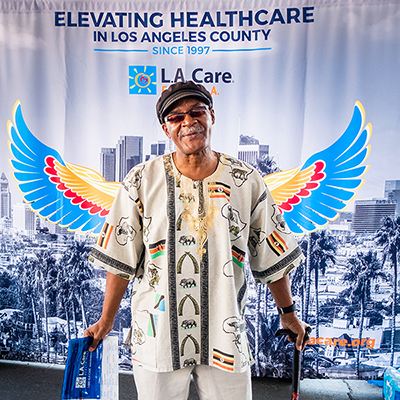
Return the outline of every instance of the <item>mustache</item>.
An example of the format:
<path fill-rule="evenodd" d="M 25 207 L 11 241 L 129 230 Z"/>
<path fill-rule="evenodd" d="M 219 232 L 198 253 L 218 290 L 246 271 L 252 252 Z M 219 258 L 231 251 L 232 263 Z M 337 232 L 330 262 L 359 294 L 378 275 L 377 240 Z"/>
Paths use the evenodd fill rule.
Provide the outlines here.
<path fill-rule="evenodd" d="M 189 135 L 193 133 L 202 132 L 206 129 L 204 127 L 200 125 L 201 126 L 193 126 L 182 132 L 182 131 L 179 132 L 177 136 L 180 137 L 184 137 Z"/>

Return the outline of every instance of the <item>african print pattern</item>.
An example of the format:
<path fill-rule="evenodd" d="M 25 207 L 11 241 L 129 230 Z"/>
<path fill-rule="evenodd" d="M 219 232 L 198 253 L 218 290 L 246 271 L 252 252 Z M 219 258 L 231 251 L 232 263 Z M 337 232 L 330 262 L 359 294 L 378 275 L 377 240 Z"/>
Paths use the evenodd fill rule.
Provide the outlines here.
<path fill-rule="evenodd" d="M 195 365 L 209 365 L 231 372 L 244 372 L 251 360 L 245 328 L 244 317 L 247 289 L 244 267 L 247 255 L 256 281 L 263 283 L 280 279 L 298 265 L 302 258 L 301 252 L 285 225 L 262 179 L 251 166 L 237 159 L 220 154 L 218 167 L 212 175 L 204 180 L 194 181 L 182 175 L 175 166 L 173 156 L 169 154 L 134 167 L 127 176 L 108 216 L 103 235 L 92 251 L 91 259 L 103 268 L 128 279 L 134 279 L 131 302 L 132 308 L 132 325 L 128 341 L 132 344 L 132 357 L 149 370 L 164 372 Z"/>

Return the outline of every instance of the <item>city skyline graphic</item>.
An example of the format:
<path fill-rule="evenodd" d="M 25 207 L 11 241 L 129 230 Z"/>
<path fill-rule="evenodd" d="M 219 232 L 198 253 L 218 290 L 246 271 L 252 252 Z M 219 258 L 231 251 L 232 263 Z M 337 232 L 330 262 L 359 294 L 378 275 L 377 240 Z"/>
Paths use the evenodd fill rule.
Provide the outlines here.
<path fill-rule="evenodd" d="M 393 354 L 393 366 L 399 366 L 400 354 L 397 344 L 391 351 L 390 336 L 391 321 L 386 303 L 392 286 L 383 279 L 376 280 L 364 315 L 355 317 L 352 302 L 343 304 L 341 298 L 348 296 L 352 283 L 346 283 L 347 277 L 359 260 L 367 261 L 369 256 L 376 264 L 384 252 L 374 239 L 382 228 L 382 221 L 395 215 L 400 191 L 400 180 L 387 180 L 385 184 L 385 200 L 356 200 L 356 213 L 345 212 L 339 214 L 338 223 L 326 225 L 326 230 L 314 232 L 297 239 L 305 255 L 309 245 L 316 251 L 320 251 L 320 246 L 331 246 L 331 254 L 335 261 L 330 263 L 321 277 L 306 271 L 306 263 L 302 264 L 292 276 L 293 294 L 303 319 L 314 326 L 311 341 L 304 354 L 304 369 L 306 378 L 345 378 L 380 379 Z M 88 266 L 84 280 L 85 290 L 70 288 L 81 304 L 74 321 L 68 320 L 68 311 L 61 313 L 49 308 L 47 317 L 40 309 L 35 317 L 27 319 L 20 309 L 0 308 L 2 352 L 13 359 L 14 344 L 7 339 L 12 331 L 14 336 L 24 335 L 25 340 L 17 345 L 29 353 L 29 360 L 58 363 L 65 363 L 67 339 L 82 336 L 83 330 L 99 316 L 102 292 L 92 281 L 93 274 L 104 284 L 104 274 Z M 40 261 L 46 265 L 53 264 L 59 274 L 74 274 L 73 257 L 81 257 L 85 264 L 94 239 L 86 235 L 78 235 L 36 216 L 25 202 L 13 206 L 13 227 L 4 223 L 0 228 L 0 274 L 5 275 L 12 265 L 21 266 L 24 259 L 16 248 L 23 249 L 31 264 L 29 269 L 39 268 L 35 263 L 36 258 L 45 257 Z M 245 319 L 250 348 L 254 355 L 255 363 L 252 367 L 252 376 L 290 376 L 290 362 L 282 355 L 290 353 L 290 345 L 282 340 L 276 343 L 269 331 L 277 331 L 280 319 L 275 314 L 275 308 L 266 287 L 255 285 L 246 259 L 244 264 L 249 282 Z M 150 144 L 150 153 L 144 157 L 140 150 L 143 137 L 122 136 L 114 148 L 100 148 L 100 165 L 104 176 L 130 166 L 129 161 L 138 163 L 165 153 L 169 146 L 165 140 Z M 129 301 L 127 296 L 118 314 L 112 335 L 118 336 L 119 346 L 119 369 L 132 370 L 129 352 L 122 347 L 130 325 L 129 310 Z M 258 138 L 240 135 L 238 158 L 255 163 L 262 174 L 263 162 L 269 159 L 268 145 L 260 144 Z M 10 183 L 3 172 L 0 180 L 2 207 L 4 197 L 11 201 Z M 390 266 L 384 264 L 380 267 L 382 276 L 390 276 Z M 279 166 L 271 162 L 271 171 L 279 170 Z M 364 229 L 359 229 L 355 223 L 358 217 Z M 48 296 L 54 296 L 53 291 L 50 287 L 46 289 Z M 352 371 L 348 370 L 349 361 L 353 367 Z M 308 274 L 308 285 L 303 274 Z M 26 357 L 20 351 L 18 358 Z M 24 312 L 30 315 L 31 311 L 27 308 Z M 8 301 L 5 296 L 0 302 Z M 19 231 L 22 235 L 16 240 Z"/>
<path fill-rule="evenodd" d="M 363 180 L 359 179 L 367 170 L 368 166 L 360 170 L 360 164 L 366 161 L 370 150 L 369 140 L 371 133 L 370 123 L 366 125 L 363 131 L 364 119 L 364 111 L 361 105 L 356 104 L 355 112 L 347 130 L 338 140 L 325 150 L 310 157 L 301 169 L 279 172 L 279 167 L 273 159 L 269 157 L 269 145 L 261 144 L 255 136 L 239 135 L 238 158 L 255 166 L 262 175 L 275 173 L 264 178 L 283 213 L 292 211 L 293 206 L 301 202 L 302 196 L 306 199 L 314 189 L 319 189 L 322 181 L 327 176 L 323 170 L 329 167 L 323 159 L 325 152 L 331 159 L 336 153 L 344 153 L 348 159 L 340 159 L 341 171 L 347 172 L 346 178 L 356 178 L 353 185 L 349 186 L 349 180 L 343 181 L 346 189 L 357 189 L 363 185 Z M 174 143 L 169 139 L 150 144 L 150 153 L 143 158 L 143 136 L 121 136 L 114 148 L 101 147 L 100 156 L 100 175 L 94 178 L 97 181 L 111 182 L 113 188 L 108 189 L 108 194 L 116 192 L 118 182 L 121 182 L 130 169 L 146 160 L 174 151 Z M 398 181 L 386 181 L 385 186 L 385 198 L 356 200 L 354 220 L 346 233 L 353 231 L 358 233 L 375 231 L 383 217 L 396 214 L 399 196 Z M 28 129 L 23 118 L 20 105 L 16 104 L 14 120 L 15 126 L 9 123 L 10 145 L 11 154 L 23 163 L 27 159 L 21 158 L 21 153 L 26 155 L 35 150 L 29 148 L 31 142 L 33 146 L 43 146 Z M 343 206 L 339 204 L 336 215 L 318 205 L 313 206 L 317 211 L 316 218 L 309 214 L 307 221 L 295 220 L 295 224 L 289 219 L 289 226 L 294 233 L 299 234 L 312 231 L 327 225 L 338 217 L 341 222 L 339 212 L 347 210 L 347 203 L 353 202 L 356 192 L 344 190 Z M 30 205 L 31 210 L 50 222 L 55 223 L 65 228 L 70 228 L 71 223 L 65 223 L 63 214 L 59 211 L 42 213 L 47 204 L 39 200 L 40 207 L 34 205 L 35 180 L 31 185 L 24 200 Z M 293 192 L 292 198 L 283 199 L 276 192 L 277 182 L 286 181 L 292 189 L 297 175 L 302 176 L 303 171 L 311 177 L 305 186 L 304 176 L 300 178 L 302 183 L 297 195 Z M 11 218 L 11 211 L 6 215 L 4 211 L 7 207 L 11 210 L 11 191 L 6 177 L 3 171 L 1 189 L 2 193 L 1 202 L 2 215 Z M 97 234 L 102 224 L 100 219 L 94 224 L 72 224 L 73 231 L 91 232 Z M 30 175 L 24 174 L 18 162 L 11 160 L 11 164 L 16 168 L 13 174 L 14 179 L 25 187 Z M 52 173 L 56 176 L 43 179 L 60 183 L 61 176 L 57 178 L 57 162 L 53 162 Z M 262 171 L 262 163 L 266 158 L 275 164 L 275 169 Z M 99 208 L 84 197 L 86 208 L 91 210 Z M 108 206 L 99 214 L 106 215 L 112 203 L 112 197 L 108 197 Z M 46 150 L 67 167 L 56 151 Z M 358 118 L 360 127 L 349 137 Z M 49 173 L 48 159 L 46 158 L 45 172 Z M 24 207 L 18 203 L 13 207 L 17 210 Z M 349 149 L 339 147 L 343 141 Z M 333 180 L 328 186 L 336 185 L 337 180 Z M 328 195 L 337 196 L 337 192 L 330 193 L 328 188 Z M 72 172 L 85 168 L 77 166 Z M 70 204 L 77 204 L 73 197 Z M 84 177 L 77 172 L 78 179 Z M 20 222 L 17 226 L 24 226 Z M 88 172 L 87 177 L 92 173 Z M 48 190 L 52 190 L 50 185 Z"/>

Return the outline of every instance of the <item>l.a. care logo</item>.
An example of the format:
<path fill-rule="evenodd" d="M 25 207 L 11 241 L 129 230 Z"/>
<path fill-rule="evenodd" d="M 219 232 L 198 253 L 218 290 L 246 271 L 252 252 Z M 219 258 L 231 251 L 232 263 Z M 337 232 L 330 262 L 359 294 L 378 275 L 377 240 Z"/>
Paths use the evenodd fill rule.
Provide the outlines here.
<path fill-rule="evenodd" d="M 129 66 L 129 94 L 142 94 L 153 95 L 157 94 L 157 81 L 156 66 Z"/>

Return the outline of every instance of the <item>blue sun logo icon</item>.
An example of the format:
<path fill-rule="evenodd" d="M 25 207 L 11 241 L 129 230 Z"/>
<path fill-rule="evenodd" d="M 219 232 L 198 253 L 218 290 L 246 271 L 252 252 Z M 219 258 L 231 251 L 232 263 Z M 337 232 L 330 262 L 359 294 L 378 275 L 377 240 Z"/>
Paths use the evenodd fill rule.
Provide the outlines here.
<path fill-rule="evenodd" d="M 156 75 L 156 66 L 129 66 L 129 94 L 146 94 L 153 95 L 157 94 Z"/>

